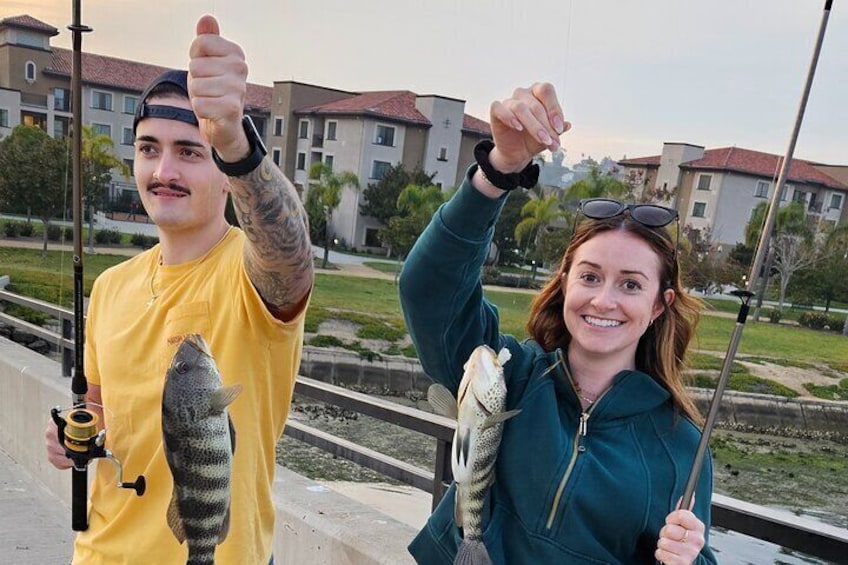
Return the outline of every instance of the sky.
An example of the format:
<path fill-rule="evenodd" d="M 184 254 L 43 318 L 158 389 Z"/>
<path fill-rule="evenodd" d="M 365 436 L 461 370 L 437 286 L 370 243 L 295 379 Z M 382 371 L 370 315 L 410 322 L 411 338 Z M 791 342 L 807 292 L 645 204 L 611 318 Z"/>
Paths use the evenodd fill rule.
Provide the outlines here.
<path fill-rule="evenodd" d="M 786 154 L 824 11 L 825 0 L 547 0 L 241 0 L 82 0 L 82 22 L 95 30 L 83 38 L 84 51 L 185 69 L 197 18 L 206 12 L 217 16 L 224 36 L 239 43 L 246 52 L 250 81 L 271 86 L 274 81 L 292 80 L 350 91 L 410 90 L 420 94 L 436 94 L 466 100 L 466 113 L 488 120 L 489 103 L 509 97 L 515 88 L 546 80 L 555 86 L 573 129 L 562 138 L 567 163 L 574 164 L 584 156 L 621 158 L 660 154 L 663 142 L 685 142 L 709 148 L 735 146 L 782 155 Z M 848 1 L 834 1 L 816 73 L 794 156 L 823 163 L 848 165 Z M 0 17 L 28 14 L 62 30 L 52 45 L 71 48 L 72 0 L 0 0 Z"/>

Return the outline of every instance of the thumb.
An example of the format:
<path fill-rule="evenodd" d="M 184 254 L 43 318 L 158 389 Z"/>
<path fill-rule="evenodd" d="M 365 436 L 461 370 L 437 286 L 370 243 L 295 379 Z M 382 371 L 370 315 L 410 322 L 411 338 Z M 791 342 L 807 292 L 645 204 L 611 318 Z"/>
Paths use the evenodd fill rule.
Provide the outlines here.
<path fill-rule="evenodd" d="M 196 35 L 210 34 L 215 35 L 220 35 L 220 27 L 216 19 L 210 15 L 203 15 L 198 21 L 196 27 Z"/>

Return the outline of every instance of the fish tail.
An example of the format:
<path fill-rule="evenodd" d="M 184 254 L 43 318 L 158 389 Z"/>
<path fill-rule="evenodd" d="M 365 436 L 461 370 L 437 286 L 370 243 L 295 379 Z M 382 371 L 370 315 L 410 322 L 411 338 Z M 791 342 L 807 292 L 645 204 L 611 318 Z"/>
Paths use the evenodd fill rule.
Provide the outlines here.
<path fill-rule="evenodd" d="M 464 539 L 459 547 L 457 554 L 454 561 L 454 565 L 492 565 L 492 561 L 484 544 L 481 540 L 474 540 Z"/>

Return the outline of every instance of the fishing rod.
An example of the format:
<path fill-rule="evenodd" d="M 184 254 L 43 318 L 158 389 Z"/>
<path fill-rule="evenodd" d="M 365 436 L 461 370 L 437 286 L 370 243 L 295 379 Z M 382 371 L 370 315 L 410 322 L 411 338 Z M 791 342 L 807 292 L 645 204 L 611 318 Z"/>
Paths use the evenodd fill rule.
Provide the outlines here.
<path fill-rule="evenodd" d="M 753 289 L 762 268 L 775 222 L 780 198 L 790 167 L 821 50 L 833 0 L 826 0 L 817 38 L 793 129 L 775 188 L 770 201 L 767 215 L 757 247 L 757 252 L 748 277 L 745 290 L 738 290 L 733 292 L 742 302 L 716 387 L 685 489 L 680 507 L 686 509 L 690 507 L 711 434 L 715 424 L 720 404 L 729 376 L 731 366 L 736 354 L 741 335 L 749 312 L 751 299 L 755 296 Z"/>
<path fill-rule="evenodd" d="M 105 448 L 105 429 L 98 429 L 100 423 L 98 414 L 87 407 L 86 398 L 88 388 L 84 370 L 84 321 L 83 296 L 84 292 L 82 234 L 82 74 L 82 34 L 94 31 L 81 23 L 81 0 L 73 0 L 73 23 L 67 28 L 72 31 L 73 41 L 71 86 L 73 126 L 72 131 L 72 171 L 73 181 L 72 202 L 73 222 L 74 328 L 75 364 L 71 383 L 72 407 L 64 418 L 59 407 L 52 408 L 50 414 L 57 426 L 59 443 L 63 446 L 66 454 L 72 461 L 72 530 L 83 531 L 88 529 L 87 505 L 88 475 L 88 464 L 94 458 L 106 458 L 118 466 L 118 487 L 135 489 L 137 495 L 141 496 L 145 489 L 144 477 L 140 476 L 133 482 L 122 482 L 123 469 L 120 461 Z"/>

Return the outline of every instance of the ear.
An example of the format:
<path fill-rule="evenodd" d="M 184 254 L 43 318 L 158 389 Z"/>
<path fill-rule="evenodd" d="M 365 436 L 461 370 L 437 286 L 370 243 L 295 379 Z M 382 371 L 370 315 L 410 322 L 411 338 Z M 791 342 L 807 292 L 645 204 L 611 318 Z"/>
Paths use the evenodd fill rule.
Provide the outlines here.
<path fill-rule="evenodd" d="M 662 294 L 664 302 L 658 301 L 657 302 L 652 313 L 652 318 L 655 319 L 664 311 L 666 307 L 671 305 L 674 301 L 676 297 L 675 291 L 672 289 L 665 289 Z"/>

